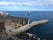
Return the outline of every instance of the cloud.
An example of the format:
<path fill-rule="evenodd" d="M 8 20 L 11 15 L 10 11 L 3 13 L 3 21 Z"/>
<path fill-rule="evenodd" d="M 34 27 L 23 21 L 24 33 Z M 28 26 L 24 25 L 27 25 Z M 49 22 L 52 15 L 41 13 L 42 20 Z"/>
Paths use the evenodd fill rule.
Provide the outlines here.
<path fill-rule="evenodd" d="M 17 5 L 26 6 L 32 6 L 36 7 L 34 6 L 40 7 L 51 6 L 52 5 L 53 7 L 53 0 L 38 0 L 34 1 L 36 0 L 32 1 L 30 1 L 26 0 L 28 1 L 24 1 L 20 2 L 22 1 L 17 2 L 15 1 L 16 2 L 9 1 L 11 2 L 6 1 L 2 1 L 1 0 L 0 5 L 5 5 L 3 6 L 10 5 L 15 5 L 13 6 Z"/>
<path fill-rule="evenodd" d="M 1 3 L 0 1 L 0 5 L 5 5 L 3 6 L 8 5 L 17 5 L 13 2 L 8 2 L 2 1 Z"/>
<path fill-rule="evenodd" d="M 3 1 L 5 0 L 1 1 L 0 2 L 0 10 L 53 10 L 53 0 L 15 0 L 17 1 L 13 0 L 15 1 L 9 0 L 11 1 L 7 0 Z"/>
<path fill-rule="evenodd" d="M 3 6 L 10 5 L 33 5 L 31 3 L 27 2 L 6 2 L 2 1 L 4 2 L 0 2 L 0 5 L 5 5 Z"/>

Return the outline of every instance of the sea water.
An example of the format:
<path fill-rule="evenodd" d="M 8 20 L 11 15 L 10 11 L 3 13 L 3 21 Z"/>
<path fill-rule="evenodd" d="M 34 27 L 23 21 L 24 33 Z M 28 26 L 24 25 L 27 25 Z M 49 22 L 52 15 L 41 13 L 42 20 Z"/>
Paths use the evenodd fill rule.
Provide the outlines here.
<path fill-rule="evenodd" d="M 27 12 L 28 11 L 5 11 L 9 13 L 9 15 L 14 16 L 20 17 L 24 17 L 29 19 L 30 23 L 34 21 L 44 20 L 44 19 L 48 20 L 48 23 L 46 24 L 39 25 L 35 26 L 29 30 L 27 31 L 34 34 L 35 34 L 42 39 L 45 38 L 47 40 L 53 40 L 53 11 L 31 11 L 29 15 Z"/>

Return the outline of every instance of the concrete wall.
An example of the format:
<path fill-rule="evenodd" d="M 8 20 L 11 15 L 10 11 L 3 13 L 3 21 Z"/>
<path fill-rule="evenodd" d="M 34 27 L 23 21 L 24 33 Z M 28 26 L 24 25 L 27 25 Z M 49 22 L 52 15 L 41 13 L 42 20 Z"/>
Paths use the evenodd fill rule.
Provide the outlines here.
<path fill-rule="evenodd" d="M 5 22 L 8 24 L 11 23 L 9 24 L 14 23 L 15 23 L 19 24 L 24 25 L 28 24 L 28 18 L 16 17 L 11 16 L 13 17 L 11 17 L 9 16 L 7 17 Z"/>

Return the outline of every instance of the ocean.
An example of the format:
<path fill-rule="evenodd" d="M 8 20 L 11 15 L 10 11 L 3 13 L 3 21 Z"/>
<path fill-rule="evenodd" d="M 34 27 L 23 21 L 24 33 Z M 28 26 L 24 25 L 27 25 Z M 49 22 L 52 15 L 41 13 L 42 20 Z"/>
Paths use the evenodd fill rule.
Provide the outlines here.
<path fill-rule="evenodd" d="M 27 14 L 27 11 L 5 11 L 9 13 L 9 15 L 13 16 L 22 17 L 29 18 L 30 22 L 30 23 L 34 21 L 43 20 L 45 19 L 49 21 L 48 22 L 47 24 L 38 25 L 34 27 L 27 31 L 28 32 L 35 34 L 42 39 L 45 38 L 43 39 L 49 40 L 53 40 L 53 11 L 31 11 L 30 15 Z"/>

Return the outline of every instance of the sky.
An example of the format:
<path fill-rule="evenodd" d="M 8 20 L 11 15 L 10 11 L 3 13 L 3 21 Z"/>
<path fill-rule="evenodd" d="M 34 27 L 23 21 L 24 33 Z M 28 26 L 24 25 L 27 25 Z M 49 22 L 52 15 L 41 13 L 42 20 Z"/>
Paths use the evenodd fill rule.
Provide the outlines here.
<path fill-rule="evenodd" d="M 0 0 L 0 11 L 53 11 L 53 0 Z"/>

